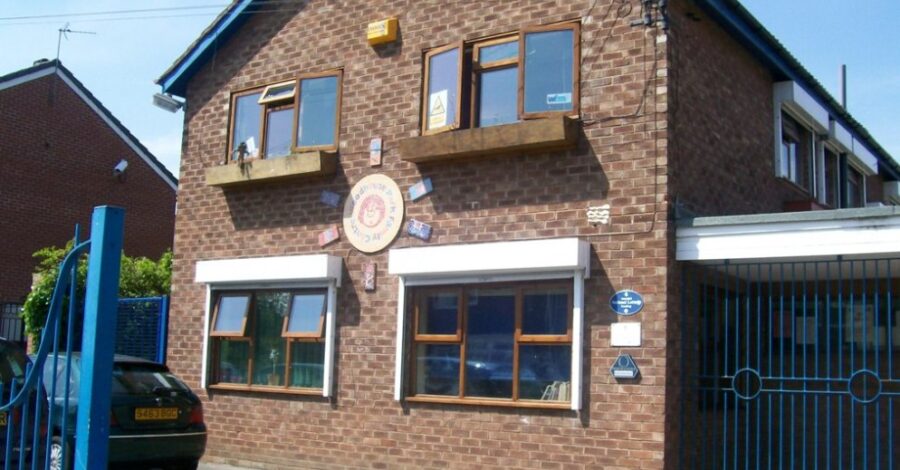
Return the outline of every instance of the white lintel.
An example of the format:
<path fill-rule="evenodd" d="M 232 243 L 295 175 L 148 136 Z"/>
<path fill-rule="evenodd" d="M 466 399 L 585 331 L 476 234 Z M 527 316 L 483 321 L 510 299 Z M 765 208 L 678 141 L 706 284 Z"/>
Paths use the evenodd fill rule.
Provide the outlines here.
<path fill-rule="evenodd" d="M 878 161 L 875 156 L 858 138 L 854 137 L 853 139 L 852 154 L 853 159 L 857 161 L 862 167 L 863 172 L 869 175 L 877 174 L 878 170 Z"/>
<path fill-rule="evenodd" d="M 830 118 L 827 110 L 797 83 L 792 81 L 783 81 L 774 84 L 774 97 L 776 102 L 786 107 L 794 113 L 798 113 L 800 118 L 816 128 L 815 130 L 820 133 L 824 133 L 829 131 Z"/>
<path fill-rule="evenodd" d="M 341 282 L 342 268 L 342 258 L 324 254 L 304 255 L 197 261 L 196 266 L 195 282 L 215 285 L 220 284 L 283 283 L 296 282 L 326 282 L 333 281 L 338 288 Z"/>
<path fill-rule="evenodd" d="M 559 272 L 581 272 L 586 279 L 590 273 L 589 255 L 590 251 L 588 242 L 573 238 L 517 241 L 391 249 L 389 253 L 389 274 L 410 277 L 425 276 L 432 277 L 439 276 L 443 277 L 509 274 L 537 274 Z"/>

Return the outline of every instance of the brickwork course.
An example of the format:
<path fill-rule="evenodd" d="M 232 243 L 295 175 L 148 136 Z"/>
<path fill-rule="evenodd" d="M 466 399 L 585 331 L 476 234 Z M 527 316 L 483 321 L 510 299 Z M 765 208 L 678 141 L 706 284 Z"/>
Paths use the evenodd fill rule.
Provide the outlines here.
<path fill-rule="evenodd" d="M 575 468 L 631 469 L 678 468 L 680 396 L 679 282 L 674 253 L 675 200 L 696 213 L 714 215 L 780 211 L 794 189 L 775 179 L 772 166 L 772 73 L 700 10 L 676 1 L 670 10 L 671 30 L 631 25 L 642 17 L 640 1 L 335 2 L 314 0 L 298 4 L 279 4 L 277 13 L 255 13 L 189 80 L 175 242 L 175 255 L 168 365 L 202 395 L 210 436 L 205 461 L 258 468 Z M 429 223 L 434 231 L 428 243 L 402 233 L 388 248 L 574 237 L 591 242 L 591 274 L 586 283 L 582 411 L 402 403 L 393 400 L 398 279 L 388 274 L 388 250 L 370 255 L 355 250 L 345 238 L 320 249 L 316 235 L 341 221 L 341 210 L 318 203 L 323 189 L 345 195 L 357 181 L 373 173 L 388 175 L 404 189 L 428 176 L 435 191 L 418 201 L 407 201 L 405 216 Z M 420 134 L 423 50 L 567 20 L 581 20 L 580 135 L 576 149 L 417 165 L 401 161 L 397 142 Z M 343 283 L 338 291 L 335 398 L 317 397 L 201 389 L 207 286 L 193 282 L 197 261 L 322 253 L 343 258 Z M 231 188 L 207 187 L 203 171 L 224 161 L 228 152 L 229 106 L 232 92 L 338 68 L 343 69 L 339 170 L 334 177 Z M 608 371 L 621 349 L 610 346 L 610 325 L 618 321 L 607 302 L 616 291 L 628 288 L 644 294 L 642 347 L 629 350 L 641 368 L 639 382 L 617 382 Z M 367 22 L 394 16 L 400 19 L 401 40 L 373 49 L 364 41 Z M 603 204 L 611 205 L 610 225 L 595 226 L 587 223 L 586 208 Z M 384 165 L 369 166 L 369 141 L 378 136 L 384 141 Z M 376 292 L 363 289 L 363 264 L 373 262 L 379 267 Z"/>
<path fill-rule="evenodd" d="M 82 240 L 89 236 L 91 215 L 94 207 L 100 205 L 116 205 L 126 209 L 125 250 L 127 255 L 157 258 L 172 245 L 174 230 L 175 195 L 176 179 L 123 127 L 124 139 L 103 118 L 112 119 L 117 126 L 122 126 L 62 65 L 57 73 L 35 77 L 56 67 L 54 62 L 40 64 L 0 78 L 0 150 L 6 157 L 6 163 L 0 175 L 0 237 L 5 245 L 0 255 L 0 302 L 21 303 L 29 292 L 37 260 L 31 256 L 35 251 L 48 246 L 62 247 L 74 236 L 75 224 L 80 224 Z M 128 161 L 128 167 L 123 178 L 116 178 L 113 169 L 122 158 Z M 144 161 L 133 146 L 152 158 L 153 166 Z M 15 84 L 19 80 L 33 76 L 30 80 Z"/>

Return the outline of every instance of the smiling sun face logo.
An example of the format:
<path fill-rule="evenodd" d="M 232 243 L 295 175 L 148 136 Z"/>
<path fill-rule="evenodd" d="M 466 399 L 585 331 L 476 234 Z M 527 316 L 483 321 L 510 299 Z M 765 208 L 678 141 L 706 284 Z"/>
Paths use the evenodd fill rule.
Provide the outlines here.
<path fill-rule="evenodd" d="M 384 218 L 386 213 L 385 204 L 381 197 L 374 195 L 370 195 L 361 201 L 358 217 L 358 221 L 367 227 L 372 228 L 376 227 Z"/>

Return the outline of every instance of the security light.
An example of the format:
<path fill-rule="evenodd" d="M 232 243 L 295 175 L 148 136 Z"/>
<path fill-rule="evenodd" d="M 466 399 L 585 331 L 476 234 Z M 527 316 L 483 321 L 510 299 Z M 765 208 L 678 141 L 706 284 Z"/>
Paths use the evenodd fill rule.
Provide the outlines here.
<path fill-rule="evenodd" d="M 185 103 L 177 100 L 170 95 L 166 94 L 158 93 L 153 94 L 153 104 L 158 107 L 167 111 L 174 113 L 181 109 L 185 107 Z"/>

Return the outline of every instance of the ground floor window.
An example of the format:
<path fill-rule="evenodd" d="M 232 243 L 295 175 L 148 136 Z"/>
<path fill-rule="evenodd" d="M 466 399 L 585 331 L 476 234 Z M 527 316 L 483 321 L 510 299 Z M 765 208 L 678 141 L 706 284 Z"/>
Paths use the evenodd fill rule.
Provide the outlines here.
<path fill-rule="evenodd" d="M 309 290 L 260 290 L 236 292 L 221 292 L 216 295 L 210 333 L 212 344 L 212 384 L 222 386 L 248 386 L 254 388 L 267 388 L 322 389 L 325 354 L 324 328 L 327 289 Z"/>
<path fill-rule="evenodd" d="M 571 394 L 572 328 L 572 281 L 535 282 L 418 287 L 412 289 L 410 306 L 411 348 L 409 371 L 409 397 L 453 400 L 528 403 L 569 402 Z"/>

